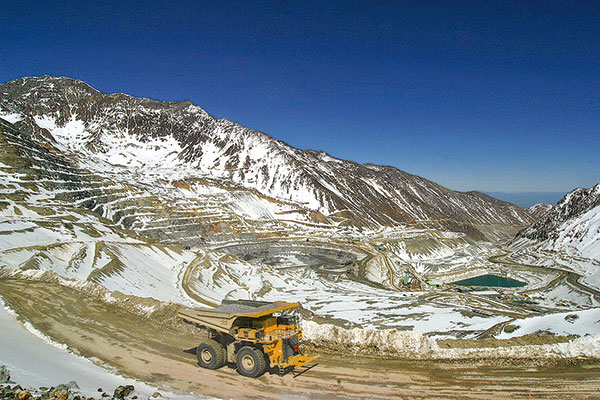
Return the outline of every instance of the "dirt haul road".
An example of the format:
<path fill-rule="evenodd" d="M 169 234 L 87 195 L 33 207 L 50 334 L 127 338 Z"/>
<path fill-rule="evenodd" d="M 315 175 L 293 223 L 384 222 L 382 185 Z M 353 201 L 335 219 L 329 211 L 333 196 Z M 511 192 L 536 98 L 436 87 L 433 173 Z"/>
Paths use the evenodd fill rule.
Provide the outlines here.
<path fill-rule="evenodd" d="M 15 279 L 0 279 L 0 294 L 7 305 L 40 330 L 58 342 L 65 343 L 73 350 L 97 363 L 115 368 L 122 375 L 145 381 L 157 386 L 181 392 L 229 399 L 296 398 L 392 398 L 427 399 L 528 399 L 531 392 L 531 399 L 598 398 L 600 391 L 600 361 L 565 360 L 542 364 L 535 360 L 512 362 L 505 360 L 492 363 L 472 361 L 415 361 L 340 354 L 324 349 L 314 349 L 323 354 L 317 367 L 296 378 L 289 374 L 283 377 L 267 374 L 255 380 L 238 375 L 234 369 L 225 367 L 215 371 L 198 368 L 194 355 L 182 351 L 198 344 L 196 329 L 178 321 L 174 315 L 180 306 L 115 294 L 97 287 L 71 288 L 52 281 L 31 281 Z M 145 317 L 139 310 L 154 310 Z"/>

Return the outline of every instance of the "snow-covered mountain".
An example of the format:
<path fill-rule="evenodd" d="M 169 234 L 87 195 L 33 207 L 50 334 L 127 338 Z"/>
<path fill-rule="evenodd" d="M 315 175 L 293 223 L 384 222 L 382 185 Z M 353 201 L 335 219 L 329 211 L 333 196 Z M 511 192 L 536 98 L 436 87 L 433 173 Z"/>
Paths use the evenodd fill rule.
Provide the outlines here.
<path fill-rule="evenodd" d="M 40 143 L 45 143 L 62 151 L 78 165 L 92 171 L 120 171 L 112 176 L 126 180 L 114 184 L 116 192 L 126 190 L 124 183 L 183 187 L 191 190 L 187 197 L 199 196 L 206 191 L 206 182 L 226 192 L 252 198 L 253 203 L 261 203 L 259 212 L 250 213 L 256 218 L 300 219 L 304 222 L 328 224 L 333 226 L 374 227 L 385 225 L 412 224 L 466 233 L 479 240 L 485 237 L 475 226 L 482 225 L 522 226 L 531 223 L 533 219 L 527 212 L 512 204 L 495 199 L 478 192 L 458 192 L 450 190 L 425 179 L 390 167 L 368 164 L 362 165 L 332 157 L 323 152 L 296 149 L 263 133 L 239 125 L 225 119 L 215 119 L 199 107 L 189 102 L 163 102 L 133 97 L 123 94 L 103 94 L 83 82 L 71 79 L 44 76 L 37 78 L 22 78 L 0 85 L 0 117 L 13 124 L 14 128 Z M 129 228 L 146 221 L 137 214 L 128 214 L 129 207 L 120 200 L 115 192 L 101 192 L 82 204 Z M 232 214 L 240 214 L 232 204 Z"/>
<path fill-rule="evenodd" d="M 551 204 L 547 203 L 538 203 L 526 209 L 527 212 L 537 220 L 541 218 L 549 211 L 554 207 Z"/>
<path fill-rule="evenodd" d="M 483 262 L 488 244 L 469 246 L 471 240 L 461 235 L 430 230 L 398 232 L 383 230 L 363 243 L 355 243 L 331 230 L 318 230 L 311 227 L 282 231 L 283 223 L 261 220 L 253 222 L 240 216 L 249 212 L 239 209 L 225 213 L 231 204 L 250 204 L 250 195 L 258 206 L 264 200 L 253 193 L 218 189 L 201 182 L 192 187 L 207 190 L 197 203 L 184 197 L 190 190 L 174 186 L 155 178 L 152 185 L 134 180 L 134 175 L 117 176 L 105 171 L 94 172 L 80 167 L 65 153 L 48 143 L 42 143 L 0 118 L 0 280 L 67 278 L 76 287 L 92 284 L 131 295 L 193 306 L 199 302 L 216 305 L 225 297 L 274 301 L 281 298 L 300 302 L 308 309 L 325 317 L 371 326 L 394 327 L 417 324 L 406 320 L 407 314 L 418 315 L 418 332 L 480 329 L 500 322 L 498 315 L 489 314 L 491 306 L 484 302 L 488 315 L 464 317 L 462 304 L 446 306 L 447 298 L 443 304 L 424 305 L 417 291 L 406 297 L 386 288 L 405 277 L 394 255 L 397 251 L 420 261 L 418 254 L 430 253 L 429 262 L 436 265 L 444 255 L 453 267 L 472 259 L 467 252 L 481 252 Z M 236 236 L 239 251 L 212 248 L 212 243 L 187 249 L 196 234 L 210 238 L 210 231 L 223 232 L 226 228 L 254 232 L 255 238 Z M 382 277 L 376 287 L 360 283 L 365 274 L 360 272 L 372 258 L 368 254 L 375 251 L 375 246 L 367 244 L 380 242 L 385 239 L 391 261 L 382 254 L 374 258 L 375 268 L 381 262 Z M 107 215 L 125 225 L 131 224 L 133 230 L 124 229 L 98 214 Z M 349 260 L 356 260 L 357 270 L 344 264 Z M 115 207 L 123 207 L 122 213 L 106 214 Z M 141 310 L 147 310 L 148 304 L 142 299 Z M 355 273 L 356 280 L 346 276 Z M 131 217 L 135 222 L 122 222 Z"/>
<path fill-rule="evenodd" d="M 78 287 L 77 298 L 85 302 L 89 293 L 103 288 L 122 293 L 95 292 L 108 303 L 120 301 L 122 295 L 138 297 L 131 303 L 145 315 L 152 310 L 156 300 L 188 305 L 215 304 L 226 298 L 297 301 L 317 317 L 306 331 L 315 340 L 329 340 L 343 322 L 356 337 L 380 337 L 387 349 L 392 341 L 398 354 L 407 355 L 406 346 L 419 349 L 424 335 L 474 338 L 510 324 L 514 335 L 543 331 L 563 335 L 597 333 L 596 293 L 573 283 L 578 280 L 600 289 L 598 259 L 544 259 L 535 268 L 536 250 L 573 225 L 569 243 L 579 240 L 585 249 L 576 254 L 595 254 L 598 226 L 598 187 L 565 200 L 568 217 L 549 212 L 551 229 L 518 238 L 524 254 L 499 255 L 497 244 L 472 239 L 500 239 L 533 220 L 529 213 L 513 205 L 476 192 L 459 193 L 391 167 L 358 164 L 333 158 L 322 152 L 297 150 L 264 134 L 212 117 L 191 102 L 161 102 L 118 94 L 106 95 L 77 80 L 48 77 L 19 79 L 0 86 L 0 279 L 22 282 L 22 288 L 59 280 L 69 291 L 51 292 L 47 297 L 60 296 Z M 486 272 L 522 279 L 528 286 L 500 291 L 455 291 L 437 286 Z M 56 303 L 60 316 L 65 314 L 60 302 Z M 111 324 L 98 318 L 93 324 Z M 317 324 L 322 319 L 336 325 Z M 13 291 L 6 285 L 3 294 Z"/>
<path fill-rule="evenodd" d="M 576 189 L 569 193 L 540 219 L 529 227 L 518 233 L 514 242 L 518 242 L 526 239 L 541 244 L 544 248 L 556 251 L 562 251 L 590 259 L 600 260 L 600 184 L 588 189 L 582 188 Z"/>

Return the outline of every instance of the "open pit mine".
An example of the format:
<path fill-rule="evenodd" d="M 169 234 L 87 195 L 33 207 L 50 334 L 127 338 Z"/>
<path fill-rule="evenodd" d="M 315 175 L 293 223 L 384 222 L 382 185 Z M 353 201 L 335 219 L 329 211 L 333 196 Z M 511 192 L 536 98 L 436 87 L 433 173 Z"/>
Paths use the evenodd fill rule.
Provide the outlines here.
<path fill-rule="evenodd" d="M 31 331 L 64 350 L 151 386 L 167 388 L 172 396 L 263 397 L 304 396 L 389 398 L 399 394 L 426 397 L 441 389 L 442 398 L 459 397 L 461 384 L 474 392 L 495 381 L 508 399 L 530 391 L 531 380 L 514 381 L 525 374 L 522 367 L 507 368 L 504 360 L 521 360 L 514 365 L 555 365 L 563 360 L 580 360 L 583 395 L 598 388 L 600 344 L 600 186 L 571 192 L 556 205 L 526 210 L 478 192 L 457 192 L 394 168 L 341 160 L 322 152 L 296 149 L 263 133 L 212 116 L 191 102 L 162 102 L 119 94 L 104 94 L 81 81 L 47 76 L 22 78 L 0 85 L 0 297 L 6 314 L 14 315 Z M 322 353 L 319 366 L 296 380 L 268 373 L 251 383 L 226 370 L 208 371 L 197 369 L 195 356 L 182 351 L 197 341 L 197 328 L 176 318 L 183 309 L 216 307 L 225 300 L 301 303 L 303 345 L 313 353 Z M 18 339 L 1 334 L 0 364 L 7 359 L 25 382 L 34 366 L 8 350 Z M 444 371 L 462 360 L 467 369 L 486 361 L 480 381 L 465 381 Z M 567 393 L 554 381 L 562 375 L 538 368 L 531 376 L 539 383 L 552 386 L 557 398 Z M 228 394 L 221 393 L 218 382 L 232 382 Z"/>

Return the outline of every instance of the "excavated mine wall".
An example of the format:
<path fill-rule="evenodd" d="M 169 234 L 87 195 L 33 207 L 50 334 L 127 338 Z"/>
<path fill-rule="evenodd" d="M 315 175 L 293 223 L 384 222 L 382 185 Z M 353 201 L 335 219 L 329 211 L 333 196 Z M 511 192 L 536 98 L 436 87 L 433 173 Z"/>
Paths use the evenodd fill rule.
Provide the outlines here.
<path fill-rule="evenodd" d="M 364 258 L 366 254 L 357 249 L 333 244 L 332 245 L 316 242 L 272 241 L 228 245 L 220 248 L 219 249 L 246 261 L 251 261 L 265 263 L 277 266 L 281 259 L 293 256 L 298 261 L 298 265 L 313 266 L 324 265 L 336 265 L 353 262 Z"/>

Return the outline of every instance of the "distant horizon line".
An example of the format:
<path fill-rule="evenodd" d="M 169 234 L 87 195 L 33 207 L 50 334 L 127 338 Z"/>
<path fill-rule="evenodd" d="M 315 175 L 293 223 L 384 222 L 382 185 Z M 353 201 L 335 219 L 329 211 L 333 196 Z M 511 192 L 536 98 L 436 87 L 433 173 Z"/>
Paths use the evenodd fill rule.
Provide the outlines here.
<path fill-rule="evenodd" d="M 572 191 L 535 192 L 505 192 L 497 191 L 493 192 L 489 191 L 483 191 L 482 193 L 503 201 L 506 201 L 514 204 L 522 208 L 528 208 L 536 204 L 541 204 L 539 203 L 555 205 L 567 194 L 571 192 Z"/>

